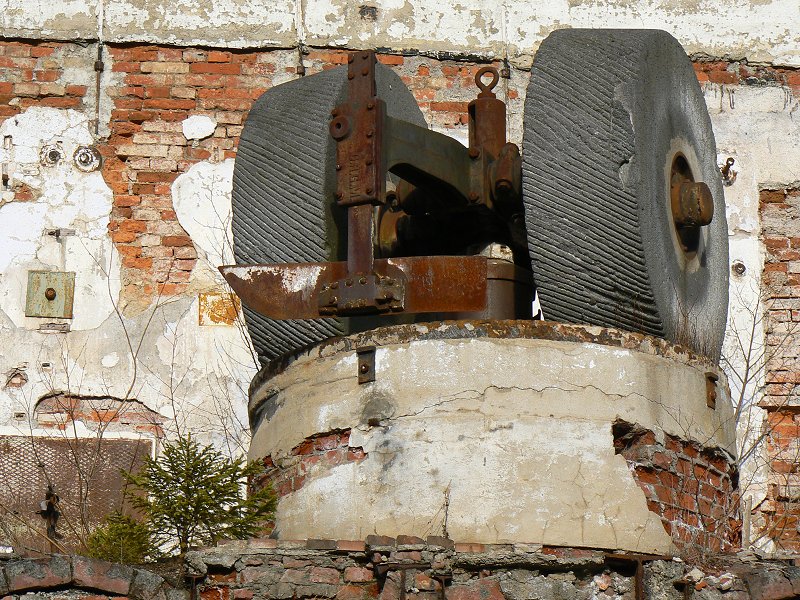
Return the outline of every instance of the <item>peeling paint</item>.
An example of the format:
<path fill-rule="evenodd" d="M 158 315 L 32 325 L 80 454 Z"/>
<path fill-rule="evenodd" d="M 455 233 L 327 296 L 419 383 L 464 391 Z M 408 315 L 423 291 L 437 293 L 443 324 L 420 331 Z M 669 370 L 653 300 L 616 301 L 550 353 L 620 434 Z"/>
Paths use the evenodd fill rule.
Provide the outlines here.
<path fill-rule="evenodd" d="M 448 52 L 508 58 L 516 65 L 529 66 L 532 53 L 552 30 L 567 27 L 660 28 L 674 34 L 689 52 L 787 66 L 800 66 L 800 52 L 796 33 L 800 28 L 800 11 L 795 0 L 771 0 L 704 2 L 697 0 L 670 0 L 663 2 L 560 0 L 543 4 L 485 0 L 467 3 L 443 4 L 434 0 L 388 0 L 362 5 L 341 0 L 326 0 L 310 3 L 293 0 L 282 0 L 261 5 L 243 0 L 182 0 L 178 2 L 135 0 L 114 1 L 100 0 L 87 10 L 83 2 L 64 0 L 46 5 L 18 0 L 5 0 L 0 22 L 7 36 L 65 39 L 102 39 L 112 42 L 143 42 L 230 47 L 292 47 L 301 44 L 357 48 L 378 47 L 399 51 Z"/>

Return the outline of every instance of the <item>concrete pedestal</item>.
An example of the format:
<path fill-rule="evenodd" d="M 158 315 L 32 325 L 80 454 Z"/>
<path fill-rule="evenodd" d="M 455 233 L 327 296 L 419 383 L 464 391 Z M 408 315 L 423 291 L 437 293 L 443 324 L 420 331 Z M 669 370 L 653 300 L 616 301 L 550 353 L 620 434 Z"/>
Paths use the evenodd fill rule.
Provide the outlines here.
<path fill-rule="evenodd" d="M 364 539 L 368 535 L 443 535 L 465 542 L 499 543 L 516 542 L 626 550 L 647 553 L 672 553 L 676 544 L 725 547 L 723 525 L 729 515 L 712 509 L 722 503 L 727 514 L 735 478 L 730 455 L 734 450 L 734 429 L 725 376 L 712 364 L 661 340 L 607 329 L 526 321 L 458 321 L 390 327 L 325 342 L 281 365 L 263 370 L 252 384 L 250 411 L 254 434 L 249 457 L 265 462 L 267 476 L 281 496 L 276 517 L 276 535 L 280 538 Z M 374 347 L 374 381 L 360 384 L 358 351 Z M 707 405 L 707 372 L 717 375 L 715 409 Z"/>

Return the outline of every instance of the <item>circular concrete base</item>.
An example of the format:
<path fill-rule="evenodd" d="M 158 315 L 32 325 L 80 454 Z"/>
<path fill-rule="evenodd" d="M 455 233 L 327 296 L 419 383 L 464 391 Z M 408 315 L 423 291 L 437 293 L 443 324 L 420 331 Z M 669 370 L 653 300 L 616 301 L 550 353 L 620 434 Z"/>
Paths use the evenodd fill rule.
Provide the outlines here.
<path fill-rule="evenodd" d="M 599 328 L 527 321 L 475 322 L 462 321 L 389 327 L 329 341 L 260 374 L 251 387 L 252 459 L 261 459 L 280 495 L 275 531 L 280 538 L 363 539 L 366 535 L 446 535 L 459 540 L 488 543 L 520 542 L 669 554 L 675 547 L 665 525 L 665 508 L 685 502 L 677 493 L 657 507 L 656 485 L 643 481 L 630 449 L 651 458 L 670 449 L 671 466 L 653 465 L 652 473 L 664 472 L 674 478 L 681 461 L 711 463 L 734 449 L 734 428 L 724 375 L 706 360 L 656 338 Z M 374 382 L 359 383 L 359 350 L 367 361 L 374 346 Z M 717 374 L 716 409 L 707 405 L 707 375 Z M 715 475 L 724 471 L 725 460 L 719 459 Z M 673 478 L 671 487 L 686 483 Z"/>

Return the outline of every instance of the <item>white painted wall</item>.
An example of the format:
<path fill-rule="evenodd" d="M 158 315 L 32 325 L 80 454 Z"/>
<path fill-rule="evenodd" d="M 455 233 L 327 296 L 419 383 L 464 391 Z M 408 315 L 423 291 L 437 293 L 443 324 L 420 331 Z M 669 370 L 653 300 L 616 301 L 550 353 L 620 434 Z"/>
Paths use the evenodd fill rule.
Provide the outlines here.
<path fill-rule="evenodd" d="M 515 64 L 528 65 L 537 46 L 552 30 L 563 27 L 621 27 L 665 29 L 677 37 L 689 52 L 789 66 L 800 66 L 800 5 L 794 0 L 762 0 L 751 2 L 724 0 L 705 2 L 697 0 L 620 0 L 612 3 L 599 0 L 550 0 L 546 2 L 523 2 L 512 0 L 475 0 L 468 2 L 429 0 L 281 0 L 261 3 L 248 0 L 95 0 L 88 2 L 72 0 L 44 3 L 21 0 L 0 0 L 0 32 L 9 37 L 72 39 L 76 38 L 231 47 L 292 47 L 298 44 L 359 48 L 373 47 L 430 52 L 451 52 L 508 58 Z"/>

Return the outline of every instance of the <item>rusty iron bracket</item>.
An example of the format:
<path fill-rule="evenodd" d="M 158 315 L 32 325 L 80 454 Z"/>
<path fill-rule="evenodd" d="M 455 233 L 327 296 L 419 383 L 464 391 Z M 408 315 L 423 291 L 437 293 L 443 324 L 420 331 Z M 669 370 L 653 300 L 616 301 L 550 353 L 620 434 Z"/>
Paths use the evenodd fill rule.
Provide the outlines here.
<path fill-rule="evenodd" d="M 345 278 L 336 280 L 329 284 L 324 284 L 319 295 L 320 315 L 354 314 L 365 313 L 401 312 L 404 308 L 405 285 L 406 280 L 401 272 L 392 277 L 386 275 L 370 274 L 358 274 L 353 278 L 349 272 Z"/>
<path fill-rule="evenodd" d="M 331 294 L 347 287 L 347 279 L 355 286 L 357 282 L 348 276 L 348 264 L 344 262 L 326 263 L 289 263 L 265 265 L 224 266 L 219 268 L 228 283 L 246 305 L 252 309 L 273 319 L 311 319 L 343 313 L 332 309 L 331 303 L 339 304 L 339 297 Z M 482 256 L 437 256 L 433 257 L 403 257 L 375 260 L 375 268 L 395 280 L 402 278 L 407 282 L 402 297 L 389 300 L 385 303 L 388 312 L 401 302 L 403 313 L 445 313 L 457 311 L 482 311 L 487 305 L 489 259 Z M 342 301 L 355 304 L 359 301 L 346 296 Z M 388 291 L 395 289 L 386 282 Z M 320 301 L 329 302 L 321 307 Z"/>
<path fill-rule="evenodd" d="M 376 348 L 373 346 L 366 346 L 368 347 L 357 348 L 356 350 L 358 361 L 358 383 L 361 384 L 375 381 L 375 358 Z"/>
<path fill-rule="evenodd" d="M 719 378 L 717 374 L 713 372 L 705 372 L 706 390 L 706 401 L 707 407 L 714 409 L 716 408 L 717 393 L 716 384 Z"/>

